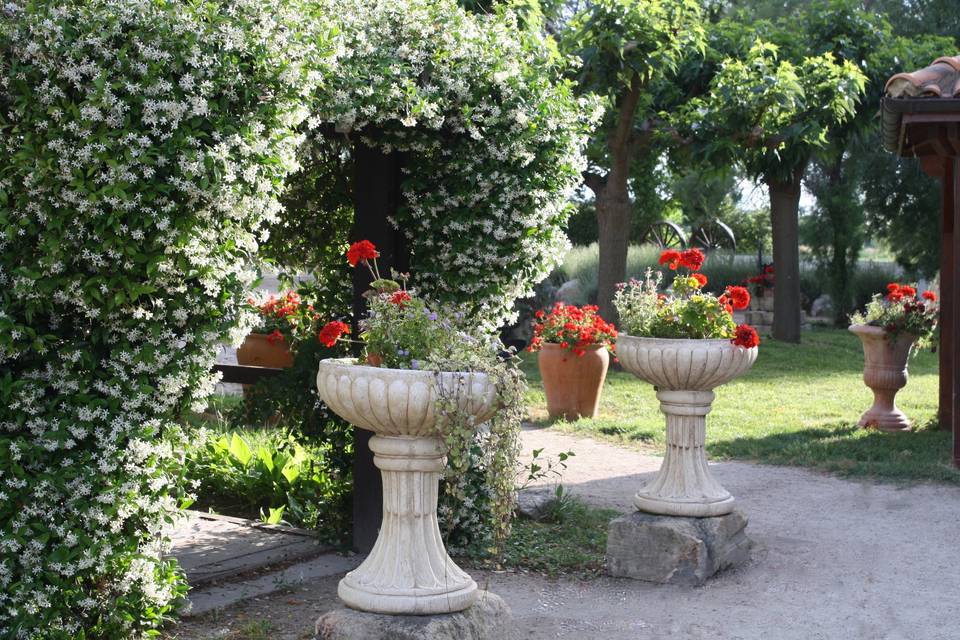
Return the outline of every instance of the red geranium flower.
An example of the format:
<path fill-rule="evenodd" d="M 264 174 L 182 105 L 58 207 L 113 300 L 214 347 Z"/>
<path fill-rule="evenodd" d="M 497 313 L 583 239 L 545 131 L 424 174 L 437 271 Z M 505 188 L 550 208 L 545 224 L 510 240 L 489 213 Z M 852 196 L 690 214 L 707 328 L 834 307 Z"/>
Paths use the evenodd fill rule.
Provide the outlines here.
<path fill-rule="evenodd" d="M 700 289 L 707 284 L 708 280 L 706 276 L 700 273 L 695 273 L 691 276 L 698 282 Z"/>
<path fill-rule="evenodd" d="M 676 270 L 680 263 L 681 259 L 681 253 L 678 251 L 670 249 L 666 249 L 661 253 L 658 264 L 663 265 L 667 264 L 671 270 Z"/>
<path fill-rule="evenodd" d="M 749 306 L 750 300 L 750 296 L 749 292 L 746 288 L 739 286 L 727 286 L 726 293 L 729 298 L 731 303 L 734 308 L 740 310 L 745 309 Z"/>
<path fill-rule="evenodd" d="M 320 331 L 318 337 L 320 342 L 327 347 L 333 347 L 342 334 L 350 334 L 350 328 L 346 323 L 339 321 L 331 321 L 324 326 Z"/>
<path fill-rule="evenodd" d="M 734 310 L 733 306 L 730 301 L 726 294 L 719 296 L 718 301 L 728 314 L 732 315 Z"/>
<path fill-rule="evenodd" d="M 361 240 L 350 245 L 347 254 L 347 258 L 350 265 L 355 267 L 359 262 L 379 258 L 379 254 L 372 242 L 365 240 Z"/>
<path fill-rule="evenodd" d="M 899 290 L 904 297 L 908 297 L 912 298 L 916 296 L 916 289 L 910 286 L 902 285 Z"/>
<path fill-rule="evenodd" d="M 693 271 L 698 271 L 702 266 L 706 257 L 701 250 L 696 248 L 693 248 L 683 251 L 680 255 L 679 264 Z"/>
<path fill-rule="evenodd" d="M 284 342 L 284 337 L 282 333 L 278 329 L 274 329 L 272 333 L 267 336 L 267 340 L 269 344 L 274 345 Z"/>
<path fill-rule="evenodd" d="M 390 299 L 391 303 L 399 306 L 402 308 L 406 302 L 410 301 L 411 297 L 408 292 L 404 290 L 400 290 L 393 293 Z"/>
<path fill-rule="evenodd" d="M 759 342 L 759 337 L 756 331 L 752 326 L 746 324 L 737 325 L 735 336 L 731 341 L 734 344 L 749 349 L 758 346 Z"/>
<path fill-rule="evenodd" d="M 932 291 L 925 291 L 922 293 L 922 297 L 932 302 L 937 302 L 937 294 Z"/>

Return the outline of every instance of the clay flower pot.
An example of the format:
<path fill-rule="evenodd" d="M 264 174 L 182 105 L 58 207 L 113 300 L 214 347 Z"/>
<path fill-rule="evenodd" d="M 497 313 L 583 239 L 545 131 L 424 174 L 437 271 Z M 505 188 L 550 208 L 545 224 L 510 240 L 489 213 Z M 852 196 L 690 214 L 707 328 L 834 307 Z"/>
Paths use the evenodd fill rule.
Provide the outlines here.
<path fill-rule="evenodd" d="M 757 359 L 758 347 L 744 348 L 724 339 L 713 340 L 641 338 L 620 333 L 617 342 L 617 355 L 624 369 L 655 386 L 661 410 L 666 416 L 666 454 L 657 476 L 638 491 L 633 501 L 638 510 L 660 514 L 691 517 L 710 517 L 730 513 L 734 506 L 734 497 L 714 479 L 708 467 L 704 448 L 706 416 L 710 411 L 715 395 L 713 389 L 745 373 Z"/>
<path fill-rule="evenodd" d="M 455 399 L 459 409 L 474 417 L 478 425 L 492 417 L 496 409 L 496 389 L 489 377 L 481 373 L 438 373 L 364 366 L 351 359 L 323 359 L 318 366 L 317 385 L 320 397 L 332 410 L 355 426 L 375 432 L 370 442 L 375 464 L 381 471 L 383 483 L 383 521 L 376 544 L 364 562 L 340 581 L 337 594 L 351 608 L 377 613 L 421 615 L 456 612 L 470 607 L 477 599 L 477 584 L 451 560 L 444 548 L 437 519 L 438 483 L 445 466 L 444 434 L 434 412 L 438 394 Z"/>
<path fill-rule="evenodd" d="M 887 431 L 897 431 L 908 430 L 911 426 L 911 420 L 895 405 L 895 397 L 898 391 L 906 385 L 908 378 L 907 361 L 916 337 L 909 334 L 901 334 L 895 343 L 891 344 L 883 328 L 866 325 L 854 324 L 848 329 L 862 340 L 864 354 L 863 382 L 874 392 L 874 403 L 862 416 L 858 424 L 862 427 L 871 427 Z"/>
<path fill-rule="evenodd" d="M 609 353 L 602 345 L 592 345 L 585 347 L 586 354 L 579 356 L 555 343 L 544 343 L 538 355 L 538 364 L 546 397 L 549 416 L 553 419 L 561 417 L 571 422 L 582 417 L 593 417 L 597 412 L 603 385 L 609 364 Z"/>
<path fill-rule="evenodd" d="M 293 366 L 293 356 L 286 341 L 271 341 L 268 334 L 250 333 L 236 352 L 238 364 L 243 365 L 276 368 L 288 368 Z"/>

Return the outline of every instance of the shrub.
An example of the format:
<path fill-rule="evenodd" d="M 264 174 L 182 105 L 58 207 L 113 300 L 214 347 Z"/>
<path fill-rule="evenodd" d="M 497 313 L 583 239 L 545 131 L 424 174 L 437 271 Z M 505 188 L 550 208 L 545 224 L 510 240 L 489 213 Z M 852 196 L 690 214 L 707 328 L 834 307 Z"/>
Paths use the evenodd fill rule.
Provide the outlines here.
<path fill-rule="evenodd" d="M 173 562 L 161 560 L 165 527 L 176 512 L 178 491 L 172 475 L 181 455 L 174 418 L 190 405 L 199 406 L 213 386 L 214 343 L 237 325 L 246 333 L 243 291 L 255 277 L 245 266 L 264 221 L 276 216 L 282 179 L 294 167 L 297 142 L 293 129 L 304 115 L 304 100 L 318 74 L 321 36 L 299 37 L 313 24 L 311 12 L 289 0 L 231 0 L 185 3 L 168 0 L 24 0 L 5 4 L 0 24 L 0 565 L 0 636 L 8 638 L 111 640 L 142 637 L 160 625 L 183 588 Z"/>

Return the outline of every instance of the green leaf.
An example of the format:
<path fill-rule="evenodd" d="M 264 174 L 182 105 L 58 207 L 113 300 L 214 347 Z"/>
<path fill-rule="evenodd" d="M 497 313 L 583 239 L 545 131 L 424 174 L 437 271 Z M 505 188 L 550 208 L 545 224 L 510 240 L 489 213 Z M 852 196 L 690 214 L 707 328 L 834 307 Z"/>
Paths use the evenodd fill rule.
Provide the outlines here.
<path fill-rule="evenodd" d="M 267 524 L 277 524 L 281 523 L 284 511 L 285 511 L 285 505 L 281 505 L 280 507 L 276 508 L 268 508 L 269 514 L 265 517 L 261 515 L 261 519 Z"/>
<path fill-rule="evenodd" d="M 246 442 L 234 432 L 230 445 L 229 451 L 231 455 L 243 465 L 247 465 L 253 456 L 253 454 Z"/>

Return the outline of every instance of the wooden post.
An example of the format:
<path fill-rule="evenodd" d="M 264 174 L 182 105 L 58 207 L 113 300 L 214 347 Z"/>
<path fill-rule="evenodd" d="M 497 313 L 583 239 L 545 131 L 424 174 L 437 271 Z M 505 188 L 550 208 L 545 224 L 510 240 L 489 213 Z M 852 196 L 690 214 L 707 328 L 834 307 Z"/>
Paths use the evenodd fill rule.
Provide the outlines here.
<path fill-rule="evenodd" d="M 950 369 L 951 389 L 949 425 L 953 433 L 953 461 L 955 466 L 960 467 L 960 409 L 957 404 L 960 399 L 960 376 L 954 372 L 953 366 L 960 361 L 960 310 L 955 307 L 960 297 L 960 260 L 960 232 L 960 182 L 960 157 L 953 156 L 948 162 L 943 182 L 944 202 L 944 217 L 952 218 L 953 224 L 952 234 L 953 240 L 950 269 L 952 282 L 950 291 L 951 299 L 948 303 L 942 303 L 941 309 L 948 304 L 950 309 L 951 347 L 952 356 Z"/>
<path fill-rule="evenodd" d="M 940 310 L 939 381 L 939 417 L 941 429 L 953 430 L 953 365 L 954 345 L 953 321 L 955 297 L 954 264 L 954 231 L 953 196 L 951 192 L 948 168 L 952 166 L 952 160 L 939 158 L 939 172 L 935 173 L 928 169 L 928 173 L 940 179 L 942 191 L 940 286 Z"/>
<path fill-rule="evenodd" d="M 350 241 L 371 240 L 381 253 L 378 263 L 381 275 L 388 278 L 391 266 L 403 272 L 409 270 L 409 252 L 403 235 L 392 227 L 386 217 L 395 213 L 399 204 L 402 158 L 398 153 L 385 154 L 358 141 L 353 146 L 353 183 L 354 219 Z M 353 548 L 359 552 L 368 552 L 375 542 L 382 519 L 382 489 L 380 473 L 373 463 L 373 454 L 368 444 L 373 432 L 354 428 L 353 493 Z M 372 278 L 367 268 L 360 266 L 353 271 L 353 336 L 359 335 L 357 321 L 366 313 L 366 302 L 362 295 L 368 289 Z"/>

